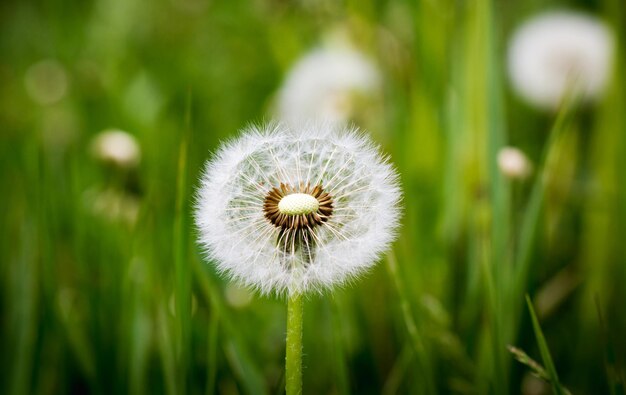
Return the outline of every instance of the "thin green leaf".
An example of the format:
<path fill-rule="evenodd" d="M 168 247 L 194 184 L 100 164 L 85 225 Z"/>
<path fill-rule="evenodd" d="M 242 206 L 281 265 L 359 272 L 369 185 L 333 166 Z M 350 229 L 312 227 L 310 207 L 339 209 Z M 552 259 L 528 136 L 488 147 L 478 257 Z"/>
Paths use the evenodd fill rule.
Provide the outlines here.
<path fill-rule="evenodd" d="M 542 331 L 529 296 L 526 294 L 526 299 L 533 326 L 534 331 L 545 368 L 547 372 L 555 395 L 564 395 L 568 393 L 562 386 L 560 383 L 556 369 L 554 364 L 546 341 Z"/>

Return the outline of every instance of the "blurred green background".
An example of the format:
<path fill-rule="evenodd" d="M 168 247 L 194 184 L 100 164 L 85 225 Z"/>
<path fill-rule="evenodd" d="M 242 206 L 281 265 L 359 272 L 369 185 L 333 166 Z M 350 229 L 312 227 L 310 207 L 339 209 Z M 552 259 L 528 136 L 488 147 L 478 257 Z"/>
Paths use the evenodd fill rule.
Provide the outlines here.
<path fill-rule="evenodd" d="M 517 345 L 544 366 L 524 297 L 532 298 L 561 383 L 575 394 L 624 394 L 626 342 L 626 100 L 624 74 L 626 7 L 622 1 L 354 0 L 247 1 L 203 0 L 3 1 L 0 5 L 0 199 L 2 203 L 0 249 L 0 392 L 9 394 L 104 393 L 274 394 L 283 392 L 286 301 L 252 294 L 218 277 L 199 252 L 191 216 L 194 190 L 203 164 L 220 143 L 250 123 L 272 118 L 276 92 L 293 62 L 338 30 L 375 61 L 382 75 L 382 88 L 374 110 L 352 116 L 391 156 L 401 175 L 405 196 L 403 226 L 393 252 L 359 282 L 328 294 L 309 296 L 305 306 L 304 351 L 304 394 L 453 393 L 462 394 L 551 393 L 550 385 L 529 375 L 530 368 L 515 361 L 506 345 Z M 601 101 L 558 114 L 533 109 L 513 94 L 505 74 L 506 45 L 515 27 L 529 16 L 557 6 L 585 10 L 607 20 L 616 33 L 618 52 L 609 89 Z M 92 140 L 97 133 L 112 128 L 125 130 L 138 140 L 142 160 L 137 167 L 123 168 L 93 157 Z M 507 180 L 499 173 L 495 157 L 504 144 L 520 147 L 534 163 L 534 174 L 526 180 Z"/>

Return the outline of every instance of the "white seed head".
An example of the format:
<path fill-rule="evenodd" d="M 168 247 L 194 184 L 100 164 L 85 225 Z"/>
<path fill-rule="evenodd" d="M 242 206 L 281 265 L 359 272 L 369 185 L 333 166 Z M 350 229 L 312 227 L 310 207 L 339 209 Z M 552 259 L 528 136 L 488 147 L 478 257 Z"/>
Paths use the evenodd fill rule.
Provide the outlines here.
<path fill-rule="evenodd" d="M 352 116 L 359 98 L 373 95 L 380 85 L 380 75 L 373 63 L 363 54 L 353 49 L 338 46 L 313 50 L 297 62 L 288 74 L 279 93 L 278 104 L 279 117 L 283 120 L 301 122 L 301 120 L 322 119 L 333 122 L 346 122 Z"/>
<path fill-rule="evenodd" d="M 139 145 L 133 136 L 121 130 L 106 130 L 95 136 L 92 142 L 92 152 L 98 159 L 109 162 L 121 167 L 132 167 L 137 165 L 140 160 L 140 150 Z"/>
<path fill-rule="evenodd" d="M 532 165 L 530 161 L 522 151 L 513 147 L 503 147 L 498 153 L 497 162 L 498 160 L 498 165 L 502 174 L 511 179 L 522 179 L 527 177 L 532 172 Z"/>
<path fill-rule="evenodd" d="M 517 30 L 509 46 L 508 59 L 509 74 L 514 88 L 520 96 L 536 106 L 548 109 L 556 109 L 566 94 L 578 94 L 588 100 L 596 98 L 602 94 L 609 78 L 614 48 L 613 34 L 603 22 L 587 14 L 563 11 L 542 14 L 528 21 Z"/>
<path fill-rule="evenodd" d="M 222 273 L 265 294 L 270 293 L 321 291 L 342 284 L 361 275 L 377 261 L 395 238 L 400 214 L 399 202 L 401 195 L 397 173 L 371 141 L 356 130 L 329 123 L 312 123 L 297 127 L 290 124 L 273 124 L 259 128 L 251 126 L 238 138 L 223 146 L 207 164 L 197 195 L 195 218 L 199 233 L 199 241 L 210 259 Z"/>

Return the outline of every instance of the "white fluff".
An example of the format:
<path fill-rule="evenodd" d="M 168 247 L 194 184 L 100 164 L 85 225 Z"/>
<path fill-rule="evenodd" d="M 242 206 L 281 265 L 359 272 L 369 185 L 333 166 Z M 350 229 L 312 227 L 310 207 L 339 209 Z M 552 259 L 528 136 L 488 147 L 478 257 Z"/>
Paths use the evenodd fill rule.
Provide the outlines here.
<path fill-rule="evenodd" d="M 613 52 L 613 36 L 607 26 L 594 17 L 579 13 L 560 11 L 540 15 L 528 21 L 517 30 L 509 46 L 508 63 L 510 78 L 517 93 L 531 103 L 543 108 L 553 109 L 558 107 L 566 93 L 573 88 L 587 100 L 596 98 L 602 93 L 609 77 Z"/>
<path fill-rule="evenodd" d="M 287 76 L 279 93 L 278 104 L 279 117 L 284 120 L 299 122 L 306 120 L 321 119 L 334 122 L 348 122 L 355 108 L 355 101 L 358 97 L 371 95 L 378 89 L 380 82 L 380 77 L 377 69 L 369 59 L 359 52 L 351 49 L 338 46 L 313 50 L 297 62 Z"/>
<path fill-rule="evenodd" d="M 200 243 L 219 271 L 244 284 L 257 289 L 263 294 L 272 293 L 321 291 L 354 279 L 372 266 L 395 238 L 400 214 L 399 202 L 401 197 L 397 173 L 370 140 L 355 129 L 345 128 L 330 124 L 312 123 L 298 127 L 285 124 L 273 124 L 263 127 L 249 127 L 242 136 L 224 145 L 207 164 L 197 195 L 195 217 Z M 321 183 L 334 200 L 334 212 L 329 221 L 314 228 L 316 244 L 312 247 L 312 262 L 308 263 L 302 252 L 285 252 L 277 246 L 278 229 L 264 217 L 262 206 L 265 196 L 272 187 L 278 186 L 281 182 L 296 185 L 309 182 L 313 185 Z"/>

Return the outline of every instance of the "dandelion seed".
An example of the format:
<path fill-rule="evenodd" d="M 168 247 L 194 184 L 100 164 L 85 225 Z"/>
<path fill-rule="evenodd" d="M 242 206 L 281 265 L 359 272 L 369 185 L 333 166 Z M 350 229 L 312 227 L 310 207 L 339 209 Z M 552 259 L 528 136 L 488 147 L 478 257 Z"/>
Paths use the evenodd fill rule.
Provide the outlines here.
<path fill-rule="evenodd" d="M 315 49 L 298 61 L 288 75 L 279 93 L 278 113 L 283 120 L 299 122 L 304 119 L 316 119 L 320 118 L 328 121 L 341 123 L 349 121 L 367 96 L 372 96 L 378 88 L 380 83 L 380 77 L 377 69 L 369 59 L 356 50 L 339 47 Z"/>
<path fill-rule="evenodd" d="M 355 278 L 372 266 L 393 240 L 398 225 L 400 192 L 397 173 L 368 138 L 351 129 L 329 123 L 317 124 L 312 123 L 299 127 L 282 124 L 275 124 L 260 128 L 251 127 L 239 138 L 224 146 L 207 165 L 197 197 L 195 217 L 200 233 L 200 242 L 219 270 L 231 277 L 266 294 L 271 292 L 292 294 L 328 289 Z"/>
<path fill-rule="evenodd" d="M 559 106 L 565 94 L 572 91 L 589 100 L 599 97 L 603 92 L 609 77 L 614 46 L 612 33 L 605 24 L 591 16 L 580 13 L 560 11 L 540 15 L 525 23 L 515 34 L 509 47 L 508 64 L 510 78 L 517 93 L 529 102 L 543 108 L 553 109 Z"/>

